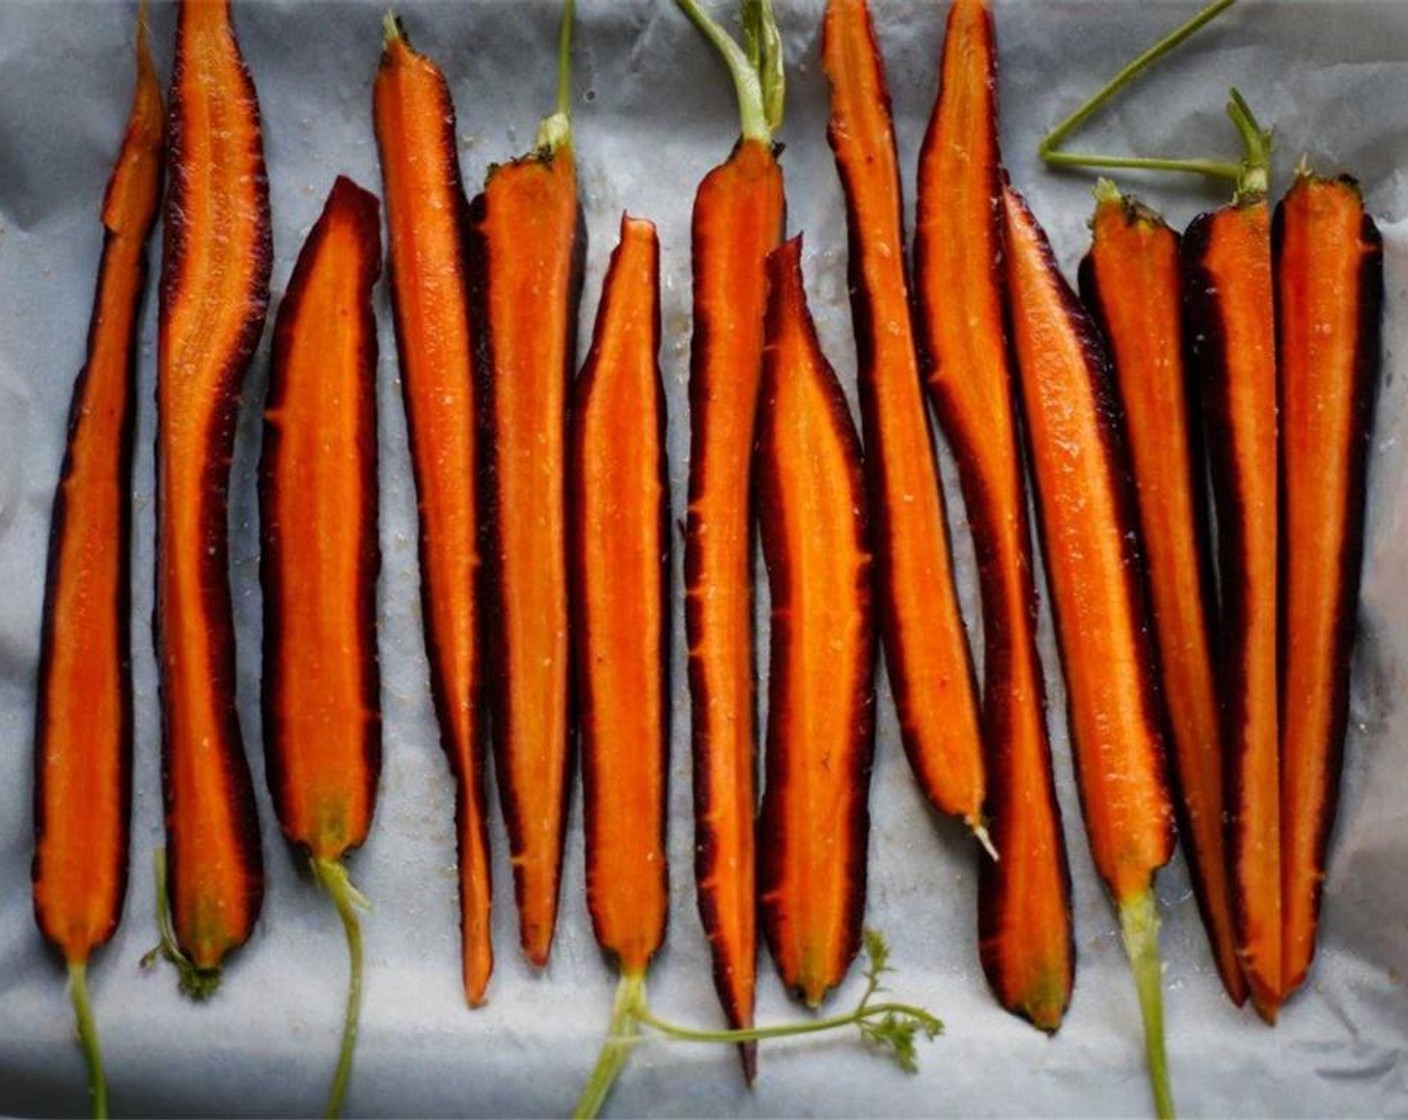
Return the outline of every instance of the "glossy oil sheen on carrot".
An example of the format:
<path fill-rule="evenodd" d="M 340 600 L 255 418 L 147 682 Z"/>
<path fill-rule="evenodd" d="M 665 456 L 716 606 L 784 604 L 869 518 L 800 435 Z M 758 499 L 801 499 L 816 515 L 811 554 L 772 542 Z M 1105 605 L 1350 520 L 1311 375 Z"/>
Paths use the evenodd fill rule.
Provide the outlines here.
<path fill-rule="evenodd" d="M 69 962 L 83 962 L 112 935 L 120 918 L 127 878 L 133 721 L 130 670 L 130 588 L 131 466 L 134 434 L 137 321 L 148 273 L 146 248 L 160 199 L 164 125 L 161 95 L 143 27 L 138 40 L 136 88 L 126 130 L 103 204 L 104 241 L 84 369 L 78 375 L 70 411 L 67 448 L 52 515 L 36 706 L 34 902 L 37 925 Z"/>
<path fill-rule="evenodd" d="M 1081 266 L 1081 293 L 1102 326 L 1109 345 L 1134 473 L 1164 693 L 1167 701 L 1182 834 L 1203 919 L 1223 983 L 1235 1003 L 1244 1002 L 1247 990 L 1236 951 L 1224 834 L 1225 784 L 1213 650 L 1216 605 L 1202 464 L 1202 424 L 1183 355 L 1182 289 L 1178 235 L 1150 210 L 1130 198 L 1113 197 L 1097 204 L 1091 249 Z"/>
<path fill-rule="evenodd" d="M 751 1024 L 756 972 L 754 654 L 752 644 L 752 557 L 750 463 L 762 362 L 766 254 L 781 240 L 784 211 L 783 175 L 767 143 L 744 139 L 729 160 L 705 176 L 696 195 L 692 225 L 694 316 L 690 382 L 691 428 L 690 500 L 686 532 L 686 611 L 695 769 L 696 871 L 701 916 L 713 952 L 715 983 L 731 1025 Z"/>
<path fill-rule="evenodd" d="M 1278 208 L 1274 228 L 1279 343 L 1282 488 L 1285 518 L 1281 546 L 1284 578 L 1281 789 L 1283 944 L 1281 991 L 1283 999 L 1304 983 L 1314 951 L 1329 837 L 1333 826 L 1349 705 L 1349 684 L 1363 543 L 1367 463 L 1379 369 L 1383 279 L 1383 243 L 1373 219 L 1366 214 L 1358 186 L 1350 180 L 1301 176 Z"/>
<path fill-rule="evenodd" d="M 896 148 L 883 65 L 865 0 L 830 0 L 823 25 L 823 59 L 832 87 L 829 137 L 847 201 L 852 314 L 855 327 L 877 574 L 887 664 L 906 751 L 926 796 L 937 807 L 978 826 L 985 796 L 977 690 L 952 573 L 944 505 L 919 372 L 905 267 L 902 201 Z"/>
<path fill-rule="evenodd" d="M 413 50 L 399 28 L 386 41 L 374 89 L 374 117 L 385 191 L 392 306 L 410 438 L 420 531 L 421 599 L 432 688 L 444 748 L 457 783 L 456 813 L 463 972 L 466 1000 L 473 1006 L 483 1002 L 493 963 L 490 923 L 491 886 L 484 786 L 485 748 L 481 702 L 483 681 L 477 413 L 466 259 L 464 196 L 458 164 L 453 106 L 445 79 L 432 60 Z"/>
<path fill-rule="evenodd" d="M 261 467 L 262 580 L 264 596 L 264 729 L 270 791 L 286 838 L 315 859 L 334 861 L 364 842 L 371 822 L 381 759 L 380 707 L 376 625 L 376 583 L 380 560 L 377 532 L 376 331 L 371 292 L 381 270 L 380 211 L 377 199 L 347 179 L 339 177 L 296 265 L 276 321 Z"/>
<path fill-rule="evenodd" d="M 492 508 L 489 563 L 493 605 L 490 644 L 496 779 L 508 829 L 524 953 L 538 967 L 547 963 L 556 922 L 573 734 L 566 558 L 566 436 L 568 387 L 575 362 L 576 322 L 582 251 L 573 150 L 568 144 L 545 155 L 534 153 L 491 171 L 483 193 L 474 205 L 475 266 L 481 279 L 487 451 L 486 497 Z"/>
<path fill-rule="evenodd" d="M 669 499 L 665 450 L 665 397 L 660 375 L 659 247 L 654 225 L 626 215 L 604 285 L 591 352 L 574 388 L 571 447 L 573 612 L 581 733 L 588 905 L 599 945 L 614 954 L 624 975 L 641 975 L 663 940 L 668 910 L 666 807 L 669 741 Z"/>
<path fill-rule="evenodd" d="M 869 825 L 868 794 L 874 739 L 876 627 L 861 448 L 841 387 L 820 349 L 802 286 L 800 236 L 768 256 L 769 293 L 755 471 L 761 539 L 769 577 L 771 616 L 766 785 L 759 824 L 760 909 L 768 943 L 784 984 L 814 1009 L 843 978 L 860 945 L 865 896 Z"/>
<path fill-rule="evenodd" d="M 1148 892 L 1154 871 L 1168 861 L 1173 849 L 1172 811 L 1165 782 L 1160 702 L 1156 679 L 1156 657 L 1147 620 L 1136 506 L 1111 375 L 1096 331 L 1056 266 L 1043 232 L 1020 197 L 1009 188 L 1004 194 L 1009 290 L 1013 304 L 1014 336 L 1046 564 L 1068 696 L 1068 717 L 1087 832 L 1096 868 L 1118 905 Z"/>
<path fill-rule="evenodd" d="M 1240 955 L 1254 1002 L 1265 1017 L 1274 1019 L 1280 997 L 1282 949 L 1280 766 L 1278 742 L 1278 518 L 1276 364 L 1269 212 L 1264 200 L 1226 207 L 1195 220 L 1184 239 L 1184 267 L 1190 325 L 1207 415 L 1210 462 L 1217 513 L 1221 600 L 1220 677 L 1225 748 L 1229 753 L 1229 845 Z"/>
<path fill-rule="evenodd" d="M 950 10 L 942 64 L 940 93 L 920 157 L 915 246 L 917 310 L 928 388 L 945 435 L 954 451 L 978 564 L 984 631 L 983 733 L 986 747 L 987 813 L 1000 861 L 982 863 L 980 886 L 980 950 L 986 977 L 1003 1006 L 1049 1031 L 1058 1028 L 1071 994 L 1074 976 L 1069 877 L 1054 787 L 1045 713 L 1045 682 L 1036 644 L 1037 605 L 1025 487 L 1003 304 L 1003 242 L 995 38 L 990 14 L 979 0 L 960 0 Z"/>
<path fill-rule="evenodd" d="M 168 135 L 170 180 L 166 205 L 158 355 L 157 636 L 162 698 L 164 778 L 172 914 L 178 943 L 197 968 L 210 969 L 248 938 L 263 901 L 263 872 L 253 791 L 235 707 L 234 630 L 229 586 L 227 508 L 228 477 L 241 382 L 264 322 L 271 262 L 271 232 L 258 103 L 231 27 L 228 3 L 186 1 L 180 8 Z"/>

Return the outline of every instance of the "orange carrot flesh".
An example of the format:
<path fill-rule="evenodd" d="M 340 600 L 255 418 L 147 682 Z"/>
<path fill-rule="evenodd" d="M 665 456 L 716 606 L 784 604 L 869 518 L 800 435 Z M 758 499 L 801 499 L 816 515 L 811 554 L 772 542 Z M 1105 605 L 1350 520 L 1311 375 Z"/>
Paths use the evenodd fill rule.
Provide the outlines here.
<path fill-rule="evenodd" d="M 1081 267 L 1081 293 L 1101 324 L 1110 349 L 1135 478 L 1164 693 L 1167 700 L 1181 829 L 1199 905 L 1222 981 L 1234 1003 L 1242 1004 L 1247 988 L 1237 955 L 1223 825 L 1226 800 L 1218 699 L 1212 649 L 1215 608 L 1208 523 L 1201 476 L 1201 423 L 1189 405 L 1189 383 L 1183 357 L 1182 287 L 1178 236 L 1155 214 L 1132 199 L 1103 196 L 1095 211 L 1092 247 Z"/>
<path fill-rule="evenodd" d="M 1174 839 L 1171 807 L 1164 779 L 1161 721 L 1154 652 L 1146 623 L 1136 511 L 1111 379 L 1097 334 L 1054 264 L 1045 236 L 1020 197 L 1008 188 L 1004 196 L 1014 336 L 1048 575 L 1067 686 L 1069 720 L 1087 832 L 1096 868 L 1118 904 L 1148 891 L 1154 871 L 1171 857 Z"/>
<path fill-rule="evenodd" d="M 487 354 L 485 409 L 488 467 L 485 490 L 493 514 L 489 534 L 489 586 L 493 604 L 490 648 L 496 776 L 510 841 L 523 950 L 532 964 L 546 966 L 556 922 L 573 731 L 569 690 L 570 651 L 567 596 L 565 479 L 567 395 L 574 362 L 582 245 L 573 154 L 569 144 L 494 168 L 473 210 L 474 258 L 482 282 L 483 352 Z"/>
<path fill-rule="evenodd" d="M 465 203 L 458 165 L 453 105 L 443 75 L 431 60 L 413 50 L 398 27 L 390 25 L 374 90 L 375 129 L 380 150 L 386 204 L 392 302 L 417 491 L 423 609 L 432 688 L 444 747 L 457 783 L 456 820 L 459 860 L 463 976 L 466 999 L 474 1007 L 483 1002 L 493 963 L 490 923 L 491 891 L 484 785 L 481 641 L 477 414 L 464 230 Z"/>
<path fill-rule="evenodd" d="M 227 490 L 240 384 L 265 319 L 271 258 L 270 220 L 257 98 L 237 45 L 226 2 L 188 2 L 181 4 L 171 95 L 169 185 L 166 204 L 158 354 L 157 639 L 161 680 L 166 816 L 172 916 L 178 944 L 197 969 L 212 970 L 249 936 L 263 900 L 263 874 L 253 790 L 235 708 L 234 632 L 228 577 Z"/>
<path fill-rule="evenodd" d="M 378 200 L 346 178 L 338 178 L 297 262 L 276 322 L 261 472 L 262 567 L 265 616 L 264 725 L 270 789 L 285 837 L 316 859 L 335 861 L 365 840 L 372 817 L 381 754 L 375 599 L 378 567 L 375 382 L 377 347 L 371 292 L 382 268 Z"/>
<path fill-rule="evenodd" d="M 830 0 L 823 28 L 823 60 L 832 85 L 829 136 L 847 200 L 852 304 L 859 360 L 859 377 L 879 593 L 881 598 L 886 659 L 906 752 L 925 795 L 938 808 L 979 828 L 985 794 L 977 690 L 952 574 L 944 506 L 920 381 L 905 270 L 902 206 L 896 147 L 883 68 L 865 0 Z"/>
<path fill-rule="evenodd" d="M 920 158 L 915 247 L 915 280 L 928 386 L 944 433 L 954 449 L 978 562 L 984 633 L 983 732 L 987 749 L 987 814 L 1000 861 L 983 863 L 980 899 L 980 947 L 984 971 L 1001 1005 L 1048 1031 L 1058 1028 L 1071 994 L 1074 977 L 1069 875 L 1054 787 L 1045 716 L 1045 684 L 1036 644 L 1037 599 L 1032 573 L 1031 540 L 1003 308 L 1001 191 L 1003 182 L 997 141 L 996 50 L 991 17 L 979 0 L 959 0 L 950 10 L 939 97 Z"/>
<path fill-rule="evenodd" d="M 693 211 L 694 334 L 690 378 L 691 432 L 690 499 L 686 531 L 686 610 L 695 772 L 696 876 L 701 918 L 713 952 L 715 985 L 732 1027 L 751 1026 L 756 976 L 755 849 L 755 722 L 753 702 L 752 561 L 750 463 L 762 363 L 766 254 L 780 242 L 784 216 L 783 177 L 768 143 L 743 139 L 727 162 L 710 172 L 700 184 Z"/>
<path fill-rule="evenodd" d="M 653 224 L 626 216 L 604 285 L 591 352 L 574 388 L 570 462 L 575 644 L 581 731 L 588 903 L 598 944 L 615 955 L 623 974 L 641 976 L 664 937 L 668 908 L 665 800 L 669 744 L 668 647 L 669 501 L 664 441 L 665 399 L 659 372 L 659 246 Z"/>
<path fill-rule="evenodd" d="M 1382 240 L 1353 181 L 1301 176 L 1279 206 L 1274 225 L 1275 265 L 1279 339 L 1282 495 L 1283 657 L 1280 790 L 1283 930 L 1280 994 L 1284 1000 L 1304 981 L 1313 955 L 1328 841 L 1334 817 L 1348 709 L 1348 692 L 1362 546 L 1368 448 L 1378 371 L 1383 278 Z"/>
<path fill-rule="evenodd" d="M 842 980 L 859 947 L 865 896 L 869 823 L 868 792 L 874 741 L 874 683 L 876 635 L 861 448 L 840 385 L 821 351 L 805 300 L 799 236 L 767 257 L 769 287 L 756 466 L 759 524 L 770 584 L 772 622 L 765 793 L 760 818 L 760 906 L 767 939 L 785 985 L 814 1007 Z"/>
<path fill-rule="evenodd" d="M 71 964 L 86 962 L 94 949 L 110 938 L 119 921 L 126 885 L 131 791 L 132 697 L 130 674 L 130 502 L 135 400 L 137 318 L 147 278 L 147 245 L 160 197 L 164 109 L 142 22 L 138 38 L 136 87 L 125 134 L 107 189 L 102 215 L 105 234 L 85 366 L 75 385 L 66 453 L 52 518 L 36 715 L 34 903 L 38 927 Z"/>
<path fill-rule="evenodd" d="M 1224 745 L 1229 755 L 1229 843 L 1239 951 L 1253 1001 L 1262 1015 L 1273 1022 L 1280 999 L 1282 965 L 1281 828 L 1277 692 L 1278 512 L 1275 342 L 1269 212 L 1265 200 L 1230 206 L 1195 220 L 1185 237 L 1183 254 L 1190 322 L 1204 395 L 1214 496 L 1217 504 L 1222 603 L 1220 684 L 1222 692 Z"/>

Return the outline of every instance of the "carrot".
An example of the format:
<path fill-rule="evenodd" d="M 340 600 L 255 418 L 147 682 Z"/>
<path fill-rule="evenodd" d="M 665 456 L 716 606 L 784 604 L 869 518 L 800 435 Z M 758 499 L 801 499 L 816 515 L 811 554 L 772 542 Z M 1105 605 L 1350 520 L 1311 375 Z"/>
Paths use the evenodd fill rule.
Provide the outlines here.
<path fill-rule="evenodd" d="M 987 747 L 987 812 L 1000 862 L 983 862 L 980 883 L 980 953 L 986 977 L 1001 1005 L 1047 1031 L 1057 1030 L 1071 995 L 1074 976 L 1069 876 L 1047 737 L 1043 672 L 1036 646 L 1037 597 L 1032 575 L 1031 540 L 1003 308 L 1001 196 L 1003 178 L 997 140 L 996 51 L 991 18 L 981 0 L 958 0 L 950 10 L 938 98 L 921 153 L 914 255 L 918 317 L 928 388 L 944 432 L 955 453 L 978 564 L 984 632 L 983 730 Z"/>
<path fill-rule="evenodd" d="M 944 505 L 921 385 L 905 268 L 903 220 L 898 162 L 884 71 L 865 0 L 831 0 L 824 15 L 822 57 L 833 88 L 828 135 L 847 200 L 850 289 L 859 363 L 858 376 L 875 555 L 886 659 L 906 752 L 926 797 L 940 810 L 959 815 L 986 842 L 981 816 L 985 789 L 977 689 L 953 579 Z"/>
<path fill-rule="evenodd" d="M 170 186 L 166 198 L 159 324 L 157 406 L 157 639 L 163 722 L 163 768 L 174 950 L 184 957 L 183 984 L 193 995 L 210 994 L 225 954 L 247 941 L 262 904 L 263 870 L 253 790 L 235 706 L 235 638 L 228 578 L 227 480 L 242 376 L 264 325 L 272 253 L 270 221 L 257 97 L 237 45 L 226 0 L 186 1 L 180 7 L 169 120 Z"/>
<path fill-rule="evenodd" d="M 492 619 L 489 647 L 496 775 L 510 842 L 523 951 L 539 968 L 547 964 L 555 927 L 574 731 L 571 712 L 565 481 L 567 396 L 576 357 L 576 323 L 584 240 L 581 229 L 570 124 L 570 40 L 574 4 L 568 0 L 563 6 L 557 111 L 543 120 L 532 153 L 491 169 L 483 192 L 471 205 L 471 220 L 484 384 L 485 494 L 488 525 L 488 582 Z"/>
<path fill-rule="evenodd" d="M 484 675 L 481 657 L 480 493 L 475 470 L 479 449 L 475 393 L 474 338 L 469 307 L 464 195 L 458 165 L 454 109 L 444 77 L 432 61 L 412 49 L 400 24 L 388 16 L 381 62 L 374 88 L 374 117 L 385 191 L 392 304 L 410 436 L 420 524 L 421 595 L 432 689 L 444 748 L 457 785 L 456 808 L 464 991 L 470 1006 L 482 1004 L 494 962 L 490 927 L 491 887 L 484 787 L 485 743 L 480 701 Z"/>
<path fill-rule="evenodd" d="M 1165 784 L 1162 733 L 1164 720 L 1145 600 L 1137 512 L 1110 369 L 1098 333 L 1057 268 L 1046 237 L 1019 195 L 1009 187 L 1004 193 L 1008 279 L 1016 353 L 1045 559 L 1068 696 L 1068 719 L 1088 837 L 1095 866 L 1115 902 L 1139 992 L 1156 1109 L 1161 1117 L 1173 1114 L 1163 1038 L 1154 874 L 1173 854 L 1172 809 Z"/>
<path fill-rule="evenodd" d="M 804 296 L 800 235 L 767 256 L 769 290 L 755 470 L 761 538 L 769 576 L 772 616 L 765 793 L 759 827 L 762 848 L 760 894 L 763 925 L 782 980 L 813 1008 L 842 980 L 860 945 L 865 896 L 869 824 L 868 795 L 874 735 L 876 629 L 861 450 L 840 385 L 820 349 Z"/>
<path fill-rule="evenodd" d="M 746 7 L 750 38 L 761 50 L 754 62 L 691 0 L 678 1 L 727 62 L 738 93 L 742 134 L 729 159 L 705 176 L 696 194 L 692 223 L 694 325 L 690 380 L 691 448 L 688 515 L 685 533 L 686 622 L 693 731 L 697 886 L 700 914 L 713 955 L 715 983 L 728 1023 L 741 1028 L 752 1023 L 756 979 L 755 792 L 755 729 L 752 623 L 751 453 L 762 364 L 766 254 L 781 241 L 784 218 L 783 176 L 772 146 L 773 129 L 780 123 L 784 82 L 780 46 L 767 0 Z M 751 1084 L 755 1071 L 755 1046 L 741 1050 L 745 1076 Z"/>
<path fill-rule="evenodd" d="M 1272 228 L 1278 324 L 1281 495 L 1283 515 L 1280 538 L 1282 666 L 1280 744 L 1281 875 L 1283 934 L 1279 996 L 1284 1000 L 1303 983 L 1313 955 L 1328 842 L 1334 819 L 1348 708 L 1348 694 L 1362 549 L 1368 451 L 1378 377 L 1383 290 L 1383 241 L 1352 179 L 1321 179 L 1304 168 L 1277 209 Z"/>
<path fill-rule="evenodd" d="M 350 180 L 339 176 L 301 252 L 276 320 L 260 474 L 264 618 L 264 737 L 270 790 L 285 838 L 309 858 L 316 879 L 327 888 L 346 928 L 352 970 L 342 1052 L 326 1112 L 337 1115 L 350 1073 L 360 1000 L 362 961 L 356 904 L 362 901 L 340 860 L 364 841 L 370 827 L 381 760 L 380 707 L 376 628 L 376 583 L 379 566 L 375 381 L 377 348 L 372 290 L 381 270 L 380 219 L 378 200 Z"/>
<path fill-rule="evenodd" d="M 1223 824 L 1227 802 L 1217 687 L 1213 663 L 1216 606 L 1204 485 L 1202 431 L 1184 358 L 1178 235 L 1153 211 L 1103 179 L 1097 188 L 1092 247 L 1080 266 L 1081 291 L 1108 341 L 1134 472 L 1164 695 L 1167 701 L 1180 828 L 1198 902 L 1222 982 L 1234 1003 L 1243 1004 L 1247 992 L 1236 950 Z"/>
<path fill-rule="evenodd" d="M 623 975 L 642 975 L 663 939 L 668 911 L 665 817 L 669 739 L 668 671 L 669 499 L 664 439 L 666 402 L 659 372 L 659 246 L 653 224 L 627 215 L 605 280 L 591 352 L 574 388 L 570 461 L 574 634 L 581 717 L 588 906 L 599 945 L 615 956 Z"/>
<path fill-rule="evenodd" d="M 89 1078 L 90 1103 L 96 1116 L 107 1115 L 107 1089 L 85 979 L 91 953 L 111 938 L 120 918 L 127 880 L 133 727 L 130 663 L 131 472 L 134 434 L 137 320 L 148 273 L 146 248 L 160 198 L 163 149 L 163 102 L 148 46 L 146 4 L 139 9 L 136 43 L 136 79 L 131 111 L 103 204 L 104 239 L 85 363 L 76 380 L 69 417 L 67 447 L 52 513 L 36 702 L 33 897 L 38 928 L 63 956 Z"/>

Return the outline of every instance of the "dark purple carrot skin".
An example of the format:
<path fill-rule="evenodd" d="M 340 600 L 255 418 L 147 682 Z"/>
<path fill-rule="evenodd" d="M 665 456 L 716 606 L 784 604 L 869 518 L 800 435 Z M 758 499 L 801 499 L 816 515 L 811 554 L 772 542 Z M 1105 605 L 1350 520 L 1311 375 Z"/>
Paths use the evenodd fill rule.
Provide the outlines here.
<path fill-rule="evenodd" d="M 362 747 L 366 810 L 364 825 L 370 825 L 382 763 L 379 660 L 377 646 L 376 587 L 382 561 L 378 533 L 378 452 L 375 377 L 379 352 L 374 311 L 368 295 L 360 328 L 362 343 L 357 363 L 366 383 L 358 412 L 357 439 L 359 446 L 360 487 L 364 500 L 358 558 L 357 616 L 363 638 L 361 692 L 362 710 L 368 714 Z M 286 806 L 290 793 L 284 763 L 284 749 L 296 749 L 280 731 L 280 714 L 284 709 L 284 683 L 276 658 L 282 644 L 283 555 L 281 527 L 271 523 L 281 439 L 279 426 L 265 423 L 260 469 L 261 525 L 260 569 L 264 603 L 263 643 L 265 671 L 262 689 L 266 779 L 285 836 L 296 845 L 307 842 L 290 831 L 290 816 Z M 281 408 L 288 387 L 284 368 L 306 288 L 331 210 L 354 210 L 364 250 L 365 269 L 361 282 L 368 294 L 381 275 L 380 210 L 376 197 L 339 175 L 322 216 L 312 230 L 297 261 L 276 318 L 266 410 Z M 340 855 L 365 840 L 366 827 Z"/>
<path fill-rule="evenodd" d="M 1375 220 L 1365 211 L 1360 237 L 1372 250 L 1363 261 L 1360 276 L 1359 344 L 1354 363 L 1354 430 L 1357 437 L 1346 449 L 1349 479 L 1341 569 L 1347 574 L 1335 606 L 1335 663 L 1339 668 L 1331 701 L 1332 721 L 1327 731 L 1330 750 L 1326 771 L 1325 812 L 1315 825 L 1315 866 L 1324 869 L 1337 812 L 1349 710 L 1350 678 L 1362 568 L 1369 457 L 1381 366 L 1384 290 L 1383 239 Z M 1284 202 L 1274 213 L 1272 231 L 1273 260 L 1280 260 L 1284 235 Z M 1281 592 L 1284 597 L 1288 585 L 1284 577 L 1291 544 L 1284 534 L 1280 542 Z M 1311 914 L 1318 918 L 1321 908 L 1324 878 L 1316 880 Z M 1344 174 L 1338 180 L 1359 192 L 1358 181 Z M 1294 699 L 1282 695 L 1283 712 L 1289 713 Z M 1283 470 L 1281 502 L 1285 506 Z"/>

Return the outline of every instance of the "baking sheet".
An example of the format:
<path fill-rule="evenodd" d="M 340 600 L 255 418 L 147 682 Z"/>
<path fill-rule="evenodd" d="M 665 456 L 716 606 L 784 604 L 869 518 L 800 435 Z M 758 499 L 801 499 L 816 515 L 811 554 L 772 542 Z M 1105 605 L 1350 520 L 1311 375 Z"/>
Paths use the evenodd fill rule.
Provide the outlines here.
<path fill-rule="evenodd" d="M 1408 447 L 1403 443 L 1408 274 L 1408 6 L 1388 0 L 1247 0 L 1115 104 L 1078 142 L 1104 150 L 1233 155 L 1236 141 L 1220 113 L 1234 81 L 1278 132 L 1278 185 L 1303 151 L 1323 170 L 1354 169 L 1386 237 L 1385 365 L 1373 447 L 1365 572 L 1340 820 L 1333 843 L 1319 954 L 1309 983 L 1272 1032 L 1223 997 L 1180 857 L 1159 877 L 1170 1065 L 1181 1112 L 1192 1115 L 1408 1115 L 1408 702 Z M 33 927 L 29 891 L 32 704 L 48 521 L 73 376 L 80 365 L 101 236 L 97 211 L 130 99 L 133 3 L 0 2 L 0 782 L 0 1113 L 82 1112 L 85 1079 L 59 967 Z M 602 1041 L 615 979 L 594 944 L 584 904 L 580 796 L 574 796 L 559 930 L 550 968 L 536 976 L 520 959 L 502 823 L 492 808 L 498 961 L 487 1008 L 470 1013 L 461 1002 L 450 783 L 429 701 L 420 627 L 414 501 L 385 285 L 378 289 L 383 575 L 379 594 L 386 753 L 375 829 L 350 870 L 376 907 L 365 919 L 368 980 L 348 1114 L 551 1115 L 568 1111 Z M 1052 743 L 1074 881 L 1078 978 L 1066 1025 L 1050 1040 L 998 1009 L 984 986 L 975 947 L 975 851 L 958 827 L 929 813 L 911 782 L 882 679 L 867 919 L 893 942 L 896 996 L 933 1008 L 949 1026 L 910 1077 L 845 1037 L 764 1045 L 757 1089 L 744 1090 L 732 1050 L 651 1040 L 640 1044 L 608 1107 L 615 1115 L 1139 1115 L 1150 1111 L 1137 1006 L 1113 914 L 1090 863 L 1075 796 L 1049 617 L 1042 607 Z M 263 785 L 258 698 L 260 625 L 254 476 L 269 332 L 249 372 L 232 481 L 232 576 L 239 634 L 239 707 L 261 806 L 269 891 L 261 923 L 208 1006 L 180 998 L 170 969 L 143 974 L 137 962 L 155 940 L 150 855 L 161 839 L 155 676 L 150 638 L 155 285 L 142 328 L 133 601 L 137 723 L 132 876 L 123 923 L 90 975 L 115 1110 L 126 1113 L 289 1115 L 321 1110 L 341 1025 L 346 961 L 337 919 L 282 843 Z M 622 209 L 654 219 L 662 237 L 663 341 L 674 513 L 685 508 L 690 202 L 699 177 L 727 154 L 737 130 L 733 95 L 717 59 L 672 4 L 650 0 L 581 0 L 574 64 L 577 153 L 590 241 L 582 313 L 584 349 Z M 236 27 L 262 99 L 275 231 L 274 305 L 336 173 L 380 191 L 369 109 L 384 3 L 258 2 L 237 5 Z M 1087 244 L 1088 176 L 1046 174 L 1033 158 L 1037 138 L 1121 62 L 1194 9 L 1175 0 L 997 0 L 1005 155 L 1069 274 Z M 413 42 L 443 66 L 455 95 L 465 183 L 526 146 L 553 97 L 556 5 L 493 0 L 454 4 L 405 1 L 399 8 Z M 777 0 L 790 70 L 785 146 L 790 231 L 806 231 L 805 272 L 822 341 L 854 401 L 854 354 L 846 296 L 844 208 L 824 130 L 828 90 L 818 62 L 820 0 Z M 701 1026 L 720 1022 L 693 896 L 687 689 L 677 640 L 670 833 L 672 904 L 668 942 L 649 978 L 656 1011 Z M 890 79 L 907 194 L 935 89 L 944 3 L 872 0 Z M 1219 201 L 1217 189 L 1160 178 L 1145 192 L 1177 225 Z M 975 575 L 950 458 L 943 454 L 965 609 L 977 619 Z M 760 960 L 759 1021 L 796 1017 L 766 959 Z M 175 11 L 158 4 L 151 15 L 158 64 L 168 74 Z M 847 1008 L 859 989 L 855 975 L 832 1003 Z"/>

